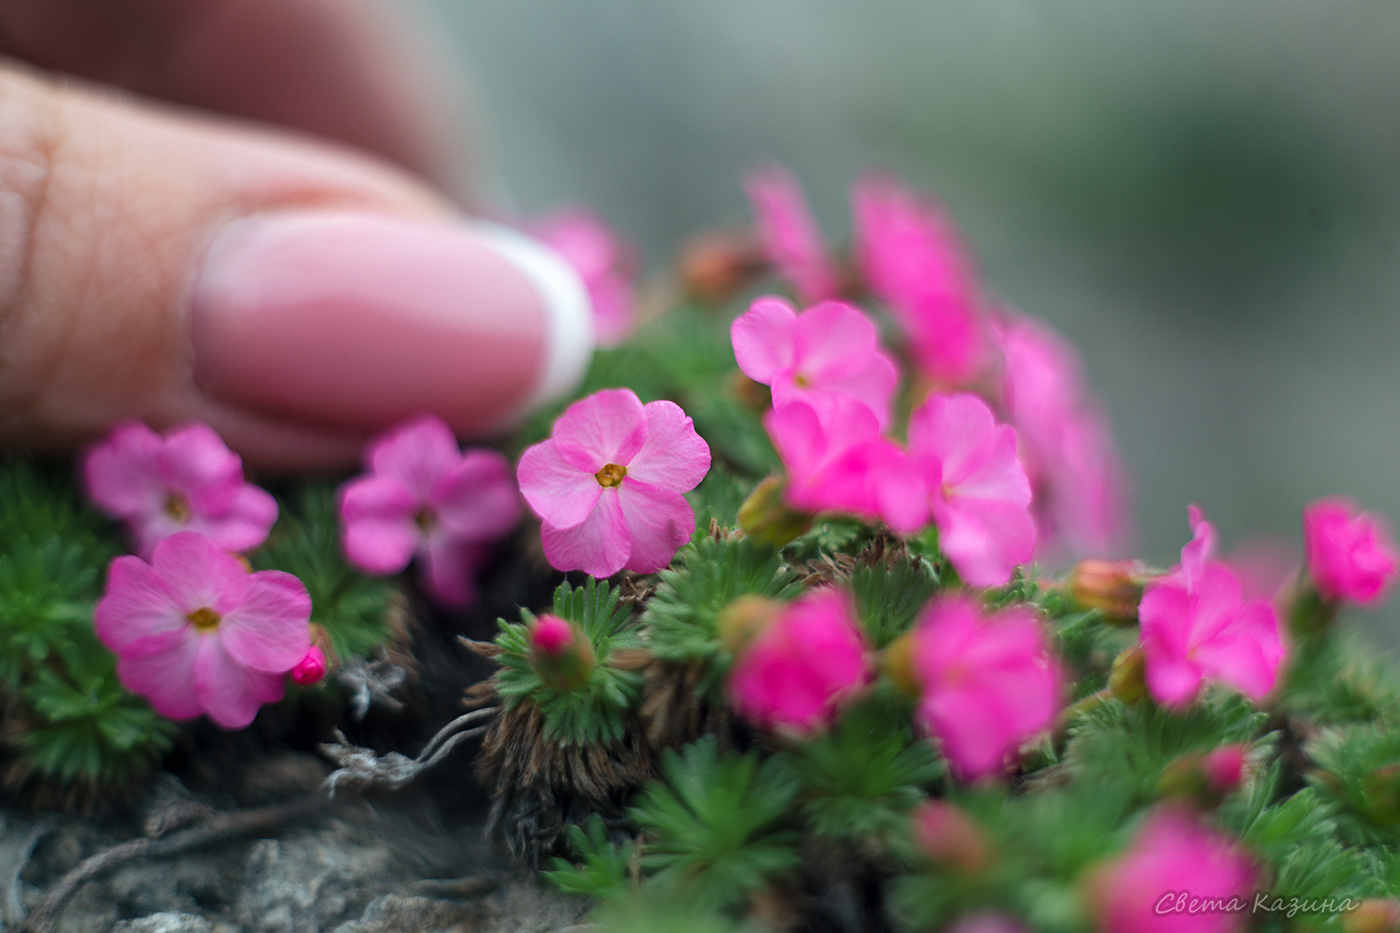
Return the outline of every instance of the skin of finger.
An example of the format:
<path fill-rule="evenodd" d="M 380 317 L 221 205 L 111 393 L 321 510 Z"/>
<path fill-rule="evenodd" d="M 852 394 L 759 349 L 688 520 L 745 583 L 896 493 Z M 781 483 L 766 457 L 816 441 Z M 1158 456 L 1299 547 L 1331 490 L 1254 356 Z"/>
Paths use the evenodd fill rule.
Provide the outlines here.
<path fill-rule="evenodd" d="M 290 469 L 350 461 L 361 438 L 230 409 L 204 397 L 193 384 L 186 311 L 201 258 L 214 234 L 228 221 L 270 209 L 317 207 L 381 211 L 399 216 L 432 218 L 450 216 L 452 208 L 412 179 L 351 151 L 136 101 L 72 82 L 54 83 L 11 64 L 0 64 L 0 444 L 64 450 L 87 441 L 117 418 L 136 417 L 161 426 L 195 418 L 210 423 L 252 462 Z"/>
<path fill-rule="evenodd" d="M 410 4 L 385 0 L 85 0 L 5 0 L 0 5 L 0 52 L 46 68 L 117 86 L 153 98 L 294 128 L 343 142 L 395 161 L 461 198 L 468 196 L 470 155 L 463 126 L 464 102 L 448 90 L 460 85 Z"/>

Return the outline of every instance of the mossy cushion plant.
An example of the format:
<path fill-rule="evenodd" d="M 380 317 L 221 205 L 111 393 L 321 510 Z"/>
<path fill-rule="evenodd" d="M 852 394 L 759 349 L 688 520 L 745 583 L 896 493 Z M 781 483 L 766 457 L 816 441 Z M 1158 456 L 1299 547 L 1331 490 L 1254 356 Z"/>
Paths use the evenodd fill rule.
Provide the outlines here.
<path fill-rule="evenodd" d="M 708 238 L 682 259 L 680 286 L 650 307 L 618 295 L 620 268 L 580 267 L 617 345 L 601 350 L 576 398 L 531 418 L 510 440 L 510 456 L 460 447 L 443 424 L 427 416 L 393 428 L 370 445 L 370 471 L 339 489 L 328 479 L 285 489 L 273 512 L 224 453 L 220 473 L 193 481 L 177 450 L 207 435 L 126 427 L 125 450 L 146 451 L 148 496 L 116 496 L 89 469 L 83 484 L 128 533 L 96 514 L 63 466 L 10 457 L 0 475 L 0 656 L 10 781 L 75 799 L 140 786 L 190 715 L 238 726 L 286 687 L 391 641 L 405 589 L 456 607 L 470 603 L 487 547 L 533 511 L 512 561 L 552 577 L 553 600 L 502 619 L 494 641 L 470 643 L 499 667 L 418 760 L 338 747 L 342 778 L 402 784 L 478 728 L 486 733 L 473 765 L 492 796 L 489 832 L 562 892 L 590 899 L 599 930 L 1052 931 L 1400 930 L 1400 674 L 1352 643 L 1343 614 L 1386 598 L 1400 557 L 1381 518 L 1340 497 L 1309 504 L 1301 527 L 1306 561 L 1262 587 L 1221 557 L 1205 511 L 1187 508 L 1180 560 L 1165 569 L 1109 558 L 1124 537 L 1125 483 L 1102 408 L 1082 384 L 1074 351 L 1039 320 L 991 309 L 953 228 L 935 204 L 881 175 L 856 184 L 854 248 L 840 258 L 822 240 L 790 175 L 773 168 L 751 179 L 759 237 Z M 157 656 L 192 684 L 183 707 L 141 676 Z M 218 647 L 233 665 L 211 679 L 199 655 Z"/>

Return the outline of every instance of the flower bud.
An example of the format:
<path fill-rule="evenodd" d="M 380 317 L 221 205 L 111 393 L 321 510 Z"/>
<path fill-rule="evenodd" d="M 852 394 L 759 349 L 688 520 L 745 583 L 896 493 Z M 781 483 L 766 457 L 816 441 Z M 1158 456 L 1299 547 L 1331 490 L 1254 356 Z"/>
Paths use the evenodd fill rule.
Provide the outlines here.
<path fill-rule="evenodd" d="M 792 541 L 810 527 L 812 517 L 808 514 L 796 511 L 787 504 L 784 498 L 786 479 L 780 476 L 770 476 L 759 484 L 755 490 L 741 506 L 738 513 L 739 524 L 746 534 L 758 542 L 780 547 Z"/>
<path fill-rule="evenodd" d="M 1130 560 L 1118 561 L 1086 560 L 1079 563 L 1071 573 L 1069 583 L 1072 598 L 1082 608 L 1100 610 L 1108 622 L 1125 625 L 1137 622 L 1137 613 L 1146 580 L 1146 568 L 1141 562 Z"/>
<path fill-rule="evenodd" d="M 682 247 L 678 262 L 681 284 L 686 293 L 702 301 L 717 304 L 723 303 L 736 295 L 752 277 L 763 269 L 765 262 L 761 247 L 749 231 L 707 234 L 692 239 Z"/>
<path fill-rule="evenodd" d="M 560 690 L 573 690 L 587 683 L 595 666 L 595 656 L 591 645 L 585 634 L 575 625 L 556 615 L 546 614 L 538 617 L 530 627 L 531 661 L 542 682 L 547 686 Z"/>
<path fill-rule="evenodd" d="M 886 646 L 880 657 L 881 667 L 895 685 L 906 695 L 916 697 L 922 692 L 914 667 L 914 657 L 915 637 L 912 630 L 900 636 Z"/>
<path fill-rule="evenodd" d="M 1135 703 L 1145 695 L 1146 688 L 1143 651 L 1140 645 L 1136 645 L 1122 651 L 1113 661 L 1107 684 L 1113 696 L 1127 704 Z"/>
<path fill-rule="evenodd" d="M 929 800 L 917 807 L 911 817 L 914 840 L 920 851 L 939 867 L 958 870 L 969 874 L 978 872 L 985 867 L 989 859 L 988 846 L 982 832 L 967 814 L 957 806 L 940 800 Z"/>
<path fill-rule="evenodd" d="M 1287 613 L 1289 629 L 1294 636 L 1301 639 L 1326 631 L 1335 619 L 1338 611 L 1338 604 L 1325 599 L 1310 582 L 1291 587 L 1291 599 Z"/>
<path fill-rule="evenodd" d="M 313 644 L 303 658 L 290 672 L 290 676 L 295 683 L 304 686 L 309 686 L 317 683 L 325 677 L 328 667 L 327 659 L 321 648 Z"/>
<path fill-rule="evenodd" d="M 1216 749 L 1206 754 L 1189 753 L 1178 758 L 1168 765 L 1158 780 L 1157 790 L 1158 796 L 1190 799 L 1207 808 L 1216 806 L 1243 781 L 1246 746 L 1239 744 L 1233 744 Z"/>
<path fill-rule="evenodd" d="M 1393 899 L 1365 899 L 1356 908 L 1343 915 L 1341 926 L 1345 933 L 1400 933 L 1400 901 Z"/>
<path fill-rule="evenodd" d="M 1376 768 L 1366 774 L 1362 781 L 1362 793 L 1366 814 L 1374 821 L 1384 826 L 1391 827 L 1400 826 L 1400 764 L 1391 764 Z"/>
<path fill-rule="evenodd" d="M 732 655 L 737 656 L 759 634 L 770 626 L 784 606 L 782 601 L 755 595 L 744 595 L 730 602 L 720 613 L 717 620 L 717 635 L 722 646 Z"/>

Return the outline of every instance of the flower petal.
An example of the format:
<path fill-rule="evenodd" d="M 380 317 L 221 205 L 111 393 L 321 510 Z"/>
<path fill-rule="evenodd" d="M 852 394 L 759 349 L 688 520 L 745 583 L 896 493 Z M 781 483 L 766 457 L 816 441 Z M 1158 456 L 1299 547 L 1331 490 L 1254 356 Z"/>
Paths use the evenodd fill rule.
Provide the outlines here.
<path fill-rule="evenodd" d="M 309 623 L 312 607 L 311 600 L 304 584 L 293 574 L 268 569 L 249 576 L 246 596 L 242 604 L 225 613 L 216 634 L 230 657 L 247 668 L 268 673 L 285 673 L 297 664 L 311 647 Z"/>
<path fill-rule="evenodd" d="M 594 474 L 576 466 L 575 462 L 565 457 L 555 441 L 550 439 L 528 448 L 522 456 L 517 472 L 521 493 L 538 516 L 557 529 L 573 528 L 587 519 L 593 512 L 603 489 Z"/>
<path fill-rule="evenodd" d="M 206 607 L 223 614 L 241 604 L 246 598 L 249 572 L 239 560 L 201 534 L 190 531 L 176 533 L 155 546 L 151 565 L 166 580 L 182 610 L 187 613 Z"/>
<path fill-rule="evenodd" d="M 158 458 L 162 475 L 169 488 L 183 495 L 195 514 L 221 513 L 230 507 L 245 481 L 241 459 L 229 449 L 220 436 L 210 427 L 201 423 L 193 423 L 176 428 L 167 434 Z"/>
<path fill-rule="evenodd" d="M 217 515 L 194 513 L 188 526 L 190 530 L 202 532 L 222 548 L 236 552 L 252 550 L 265 541 L 278 516 L 278 504 L 270 494 L 256 485 L 242 483 L 226 510 Z"/>
<path fill-rule="evenodd" d="M 625 566 L 636 573 L 652 573 L 668 565 L 676 553 L 694 534 L 696 523 L 694 512 L 688 501 L 679 493 L 649 485 L 629 476 L 618 489 L 617 497 L 631 537 L 630 553 Z"/>
<path fill-rule="evenodd" d="M 769 296 L 757 299 L 746 313 L 736 319 L 731 326 L 731 339 L 738 367 L 749 379 L 770 386 L 780 377 L 793 371 L 795 356 L 795 335 L 798 317 L 791 306 L 781 299 Z"/>
<path fill-rule="evenodd" d="M 224 729 L 243 729 L 251 723 L 262 705 L 280 700 L 285 692 L 285 673 L 268 673 L 251 669 L 237 662 L 230 654 L 219 637 L 205 636 L 199 639 L 194 665 L 194 692 L 212 720 Z"/>
<path fill-rule="evenodd" d="M 415 512 L 421 503 L 399 479 L 388 476 L 368 475 L 351 481 L 342 489 L 340 507 L 343 549 L 349 561 L 360 569 L 372 574 L 389 574 L 399 572 L 407 566 L 417 548 L 421 533 L 415 521 Z"/>
<path fill-rule="evenodd" d="M 598 392 L 571 405 L 555 424 L 552 436 L 560 454 L 576 467 L 589 473 L 595 473 L 609 463 L 628 466 L 646 439 L 647 419 L 639 398 L 629 389 L 610 389 Z"/>
<path fill-rule="evenodd" d="M 397 479 L 421 501 L 427 501 L 440 477 L 456 465 L 460 457 L 460 450 L 452 431 L 442 419 L 433 415 L 423 415 L 399 426 L 373 440 L 367 451 L 368 464 L 376 473 Z"/>
<path fill-rule="evenodd" d="M 179 596 L 161 574 L 138 557 L 128 555 L 115 558 L 109 569 L 106 591 L 94 610 L 94 628 L 100 640 L 117 654 L 124 654 L 128 646 L 142 638 L 182 630 L 188 623 Z"/>
<path fill-rule="evenodd" d="M 459 463 L 439 482 L 431 500 L 443 528 L 458 542 L 484 542 L 498 538 L 510 531 L 520 519 L 522 508 L 517 486 L 506 458 L 496 451 L 485 449 L 471 449 L 464 453 Z"/>
<path fill-rule="evenodd" d="M 710 467 L 711 453 L 709 446 L 696 432 L 692 421 L 679 406 L 669 401 L 661 400 L 647 404 L 644 408 L 647 418 L 647 438 L 628 466 L 628 481 L 635 479 L 653 486 L 679 493 L 691 490 L 702 480 Z"/>
<path fill-rule="evenodd" d="M 171 633 L 164 637 L 161 650 L 147 650 L 120 656 L 117 665 L 118 678 L 127 688 L 147 699 L 158 714 L 176 720 L 195 718 L 205 711 L 195 688 L 195 670 L 197 654 L 204 639 L 190 626 L 183 632 Z"/>
<path fill-rule="evenodd" d="M 124 422 L 116 427 L 104 441 L 89 450 L 83 464 L 83 475 L 88 494 L 102 510 L 113 516 L 129 520 L 139 516 L 163 510 L 168 492 L 160 473 L 158 458 L 163 442 L 157 433 L 141 422 Z"/>
<path fill-rule="evenodd" d="M 597 578 L 608 577 L 622 569 L 627 562 L 632 549 L 632 539 L 625 520 L 616 490 L 605 490 L 598 500 L 596 507 L 582 523 L 570 528 L 558 528 L 545 521 L 542 526 L 542 542 L 546 556 L 552 566 L 561 571 L 581 570 Z"/>
<path fill-rule="evenodd" d="M 443 535 L 426 546 L 420 566 L 420 579 L 426 591 L 442 604 L 456 608 L 465 608 L 474 603 L 478 596 L 476 575 L 485 550 L 482 546 L 457 543 Z"/>

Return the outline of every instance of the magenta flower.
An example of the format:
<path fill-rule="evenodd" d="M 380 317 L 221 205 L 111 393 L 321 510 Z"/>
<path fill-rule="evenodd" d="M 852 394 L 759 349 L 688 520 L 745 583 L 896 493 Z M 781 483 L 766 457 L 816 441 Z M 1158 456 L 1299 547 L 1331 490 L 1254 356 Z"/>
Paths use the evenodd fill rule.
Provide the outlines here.
<path fill-rule="evenodd" d="M 682 494 L 694 488 L 709 470 L 711 451 L 680 407 L 669 401 L 654 401 L 644 406 L 630 389 L 607 389 L 572 404 L 555 424 L 552 438 L 525 450 L 517 469 L 522 494 L 542 521 L 542 539 L 546 557 L 557 570 L 583 570 L 596 577 L 608 577 L 625 567 L 637 573 L 652 573 L 666 566 L 695 530 L 695 513 Z"/>
<path fill-rule="evenodd" d="M 1129 848 L 1112 863 L 1099 869 L 1090 879 L 1090 904 L 1099 933 L 1230 933 L 1246 928 L 1256 875 L 1247 855 L 1231 839 L 1198 824 L 1194 817 L 1175 809 L 1162 809 L 1150 814 Z"/>
<path fill-rule="evenodd" d="M 1382 517 L 1374 513 L 1360 512 L 1356 504 L 1346 498 L 1330 497 L 1312 503 L 1304 509 L 1304 536 L 1308 565 L 1318 590 L 1326 599 L 1334 601 L 1346 600 L 1365 605 L 1376 604 L 1395 577 L 1400 555 Z"/>
<path fill-rule="evenodd" d="M 878 332 L 873 322 L 854 306 L 826 301 L 798 314 L 783 300 L 767 296 L 754 302 L 748 312 L 735 320 L 731 328 L 732 343 L 740 370 L 751 379 L 771 387 L 774 406 L 791 401 L 838 395 L 858 400 L 873 412 L 882 431 L 889 425 L 891 399 L 899 376 L 892 360 L 880 349 Z"/>
<path fill-rule="evenodd" d="M 1083 384 L 1078 357 L 1074 349 L 1049 327 L 1032 318 L 1007 314 L 995 321 L 995 334 L 1003 356 L 1001 395 L 1008 419 L 1017 431 L 1022 457 L 1032 483 L 1039 538 L 1043 543 L 1061 541 L 1078 554 L 1103 556 L 1128 535 L 1126 472 L 1119 457 L 1106 418 Z"/>
<path fill-rule="evenodd" d="M 929 489 L 932 516 L 939 533 L 939 545 L 964 580 L 978 587 L 1006 584 L 1015 567 L 1032 559 L 1035 547 L 1035 526 L 1030 510 L 1031 488 L 1018 456 L 1015 430 L 997 423 L 988 405 L 975 395 L 934 395 L 912 413 L 908 433 L 910 458 Z"/>
<path fill-rule="evenodd" d="M 209 426 L 197 423 L 181 426 L 162 436 L 140 422 L 127 422 L 117 425 L 105 440 L 88 450 L 82 468 L 88 493 L 102 511 L 127 523 L 135 538 L 137 552 L 148 558 L 159 541 L 182 530 L 198 531 L 228 551 L 247 551 L 263 543 L 278 515 L 277 503 L 266 491 L 245 481 L 241 460 Z"/>
<path fill-rule="evenodd" d="M 986 338 L 981 325 L 976 282 L 955 231 L 939 209 L 883 175 L 870 175 L 857 181 L 851 196 L 854 216 L 857 259 L 868 288 L 889 307 L 901 325 L 916 360 L 927 376 L 943 384 L 962 384 L 975 375 L 986 360 Z"/>
<path fill-rule="evenodd" d="M 365 452 L 370 472 L 346 483 L 340 494 L 343 548 L 350 562 L 368 573 L 381 575 L 399 572 L 417 555 L 425 590 L 447 605 L 466 606 L 476 598 L 475 573 L 491 542 L 513 529 L 522 511 L 507 461 L 499 452 L 478 448 L 461 451 L 448 425 L 436 416 L 426 415 L 405 423 L 371 441 Z"/>
<path fill-rule="evenodd" d="M 106 589 L 94 612 L 96 635 L 118 656 L 117 675 L 127 688 L 147 698 L 159 714 L 174 719 L 188 719 L 204 714 L 226 729 L 246 728 L 262 705 L 282 698 L 287 674 L 306 657 L 311 646 L 309 619 L 312 603 L 303 584 L 293 575 L 278 571 L 249 572 L 240 560 L 203 535 L 186 530 L 157 543 L 149 563 L 136 556 L 118 557 L 110 566 Z"/>
<path fill-rule="evenodd" d="M 792 285 L 799 301 L 806 304 L 819 302 L 836 296 L 839 292 L 839 277 L 826 250 L 819 230 L 809 211 L 800 183 L 788 170 L 778 165 L 771 165 L 749 175 L 745 182 L 763 250 L 769 260 Z"/>
<path fill-rule="evenodd" d="M 1172 573 L 1147 583 L 1138 611 L 1148 690 L 1159 703 L 1175 707 L 1187 705 L 1194 699 L 1206 678 L 1225 683 L 1257 702 L 1272 690 L 1284 652 L 1274 608 L 1266 599 L 1243 600 L 1240 581 L 1229 567 L 1213 558 L 1216 534 L 1196 505 L 1188 509 L 1194 539 L 1182 548 L 1180 564 Z"/>
<path fill-rule="evenodd" d="M 328 667 L 327 658 L 321 648 L 313 644 L 302 659 L 290 670 L 290 675 L 294 682 L 303 686 L 313 685 L 319 682 L 325 677 Z"/>
<path fill-rule="evenodd" d="M 560 210 L 537 220 L 529 226 L 529 232 L 560 254 L 582 279 L 593 308 L 596 339 L 600 347 L 616 347 L 629 337 L 635 325 L 636 309 L 634 283 L 639 265 L 635 250 L 627 243 L 596 213 L 584 207 L 573 207 Z"/>
<path fill-rule="evenodd" d="M 823 399 L 790 402 L 767 412 L 763 421 L 788 472 L 787 501 L 797 509 L 809 512 L 839 511 L 871 520 L 882 520 L 899 534 L 911 534 L 927 524 L 928 515 L 928 490 L 901 447 L 881 435 L 878 419 L 866 405 L 846 397 L 834 396 Z"/>
<path fill-rule="evenodd" d="M 971 780 L 1002 771 L 1008 755 L 1029 739 L 1050 726 L 1061 705 L 1061 674 L 1051 655 L 1045 632 L 1032 610 L 1019 606 L 986 616 L 971 597 L 947 596 L 935 599 L 923 610 L 913 632 L 912 667 L 921 692 L 918 708 L 919 722 L 939 743 L 946 758 L 961 777 Z"/>
<path fill-rule="evenodd" d="M 830 588 L 814 591 L 783 608 L 771 623 L 743 647 L 730 672 L 729 693 L 732 705 L 740 715 L 759 726 L 811 735 L 833 721 L 842 704 L 870 680 L 871 668 L 868 650 L 855 618 L 855 611 L 849 594 Z"/>

